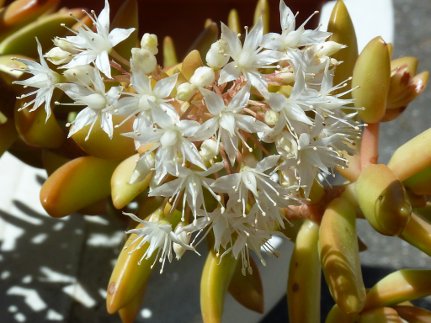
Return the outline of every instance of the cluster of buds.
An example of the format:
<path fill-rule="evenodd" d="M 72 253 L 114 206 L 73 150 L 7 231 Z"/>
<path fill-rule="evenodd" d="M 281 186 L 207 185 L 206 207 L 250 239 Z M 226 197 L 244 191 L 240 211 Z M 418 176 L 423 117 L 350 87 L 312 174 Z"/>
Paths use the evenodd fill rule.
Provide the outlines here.
<path fill-rule="evenodd" d="M 430 154 L 406 165 L 405 160 L 431 140 L 429 130 L 397 150 L 388 165 L 377 165 L 378 123 L 398 116 L 412 100 L 424 90 L 428 76 L 427 71 L 415 76 L 417 61 L 411 57 L 390 61 L 390 47 L 379 38 L 372 40 L 358 58 L 353 26 L 343 2 L 337 1 L 327 32 L 306 28 L 307 21 L 297 27 L 294 14 L 281 0 L 279 5 L 281 31 L 277 33 L 267 32 L 267 2 L 260 1 L 256 11 L 265 14 L 256 18 L 253 26 L 238 34 L 238 22 L 232 14 L 229 25 L 221 24 L 221 36 L 203 49 L 193 50 L 178 64 L 170 39 L 164 41 L 165 66 L 158 64 L 158 37 L 146 32 L 139 41 L 136 28 L 124 28 L 127 9 L 137 5 L 132 1 L 126 1 L 113 23 L 117 28 L 111 29 L 109 4 L 107 0 L 102 11 L 68 16 L 75 24 L 62 22 L 63 34 L 53 39 L 53 46 L 36 39 L 38 61 L 19 56 L 10 61 L 32 76 L 12 83 L 24 87 L 17 103 L 16 119 L 31 118 L 19 131 L 34 146 L 43 147 L 42 162 L 50 174 L 41 191 L 42 204 L 51 216 L 60 217 L 76 212 L 101 212 L 100 207 L 109 197 L 115 208 L 139 224 L 127 232 L 130 236 L 118 259 L 108 287 L 107 306 L 110 313 L 118 312 L 125 322 L 131 321 L 139 308 L 149 274 L 158 261 L 162 272 L 166 262 L 181 258 L 186 251 L 196 252 L 196 246 L 208 237 L 211 248 L 202 274 L 201 303 L 204 322 L 220 322 L 224 294 L 227 289 L 244 305 L 255 310 L 263 309 L 262 290 L 253 291 L 261 296 L 257 298 L 237 291 L 261 284 L 251 252 L 265 265 L 263 251 L 274 252 L 269 240 L 274 235 L 285 235 L 295 241 L 288 286 L 289 313 L 292 322 L 318 322 L 320 314 L 320 274 L 321 268 L 336 304 L 327 321 L 353 322 L 359 318 L 369 320 L 376 315 L 404 315 L 402 307 L 386 307 L 401 302 L 384 299 L 378 286 L 366 292 L 362 279 L 355 222 L 358 216 L 365 217 L 379 233 L 398 236 L 430 254 L 428 231 L 430 225 L 414 212 L 415 208 L 425 206 L 430 187 L 421 176 L 429 176 Z M 343 185 L 326 187 L 325 180 L 338 172 L 350 182 Z M 426 278 L 422 272 L 407 271 L 421 282 Z M 41 121 L 46 123 L 36 137 L 31 127 L 39 128 Z M 420 296 L 430 293 L 417 285 Z M 411 293 L 401 300 L 408 300 L 419 294 Z M 390 279 L 405 277 L 403 272 Z"/>

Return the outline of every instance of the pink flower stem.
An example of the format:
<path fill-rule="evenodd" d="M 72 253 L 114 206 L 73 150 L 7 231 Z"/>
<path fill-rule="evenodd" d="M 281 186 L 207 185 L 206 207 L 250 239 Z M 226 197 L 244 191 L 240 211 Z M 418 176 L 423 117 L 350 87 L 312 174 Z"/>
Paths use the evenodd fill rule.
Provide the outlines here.
<path fill-rule="evenodd" d="M 363 133 L 361 143 L 360 153 L 361 169 L 365 168 L 368 164 L 376 164 L 378 160 L 378 154 L 379 132 L 379 127 L 380 123 L 372 123 L 368 124 Z"/>

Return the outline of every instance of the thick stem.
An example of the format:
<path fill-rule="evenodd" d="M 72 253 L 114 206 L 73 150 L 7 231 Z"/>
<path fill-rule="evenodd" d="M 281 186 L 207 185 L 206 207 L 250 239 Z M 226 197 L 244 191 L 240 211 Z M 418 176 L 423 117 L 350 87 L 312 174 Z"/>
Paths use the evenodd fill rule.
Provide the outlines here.
<path fill-rule="evenodd" d="M 380 123 L 372 123 L 367 125 L 367 126 L 364 130 L 362 138 L 360 151 L 361 169 L 365 168 L 368 164 L 376 164 L 378 160 L 378 149 L 379 131 L 379 127 Z"/>

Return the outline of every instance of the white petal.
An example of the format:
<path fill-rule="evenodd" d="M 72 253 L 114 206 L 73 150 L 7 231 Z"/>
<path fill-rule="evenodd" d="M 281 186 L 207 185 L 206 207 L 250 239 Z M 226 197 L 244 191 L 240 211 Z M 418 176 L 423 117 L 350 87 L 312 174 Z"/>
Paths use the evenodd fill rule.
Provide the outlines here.
<path fill-rule="evenodd" d="M 159 108 L 153 104 L 152 107 L 152 117 L 157 124 L 161 127 L 163 128 L 167 128 L 172 127 L 175 123 L 179 122 L 179 116 L 174 111 L 170 110 L 171 109 L 165 111 Z"/>
<path fill-rule="evenodd" d="M 228 105 L 228 110 L 232 110 L 236 112 L 243 109 L 248 103 L 248 102 L 250 95 L 250 87 L 249 85 L 245 85 L 232 99 L 230 103 Z"/>
<path fill-rule="evenodd" d="M 96 58 L 96 54 L 92 53 L 87 52 L 89 51 L 84 51 L 75 55 L 71 61 L 67 64 L 62 66 L 62 68 L 66 68 L 66 69 L 78 66 L 87 65 L 93 62 Z"/>
<path fill-rule="evenodd" d="M 104 7 L 97 18 L 97 21 L 100 26 L 104 30 L 100 30 L 100 32 L 105 32 L 109 31 L 110 21 L 110 8 L 108 0 L 105 0 L 105 5 Z"/>
<path fill-rule="evenodd" d="M 246 171 L 241 173 L 242 176 L 241 177 L 242 181 L 249 191 L 251 191 L 254 196 L 258 196 L 257 189 L 257 185 L 255 175 L 250 171 Z"/>
<path fill-rule="evenodd" d="M 241 251 L 246 247 L 247 237 L 244 232 L 243 234 L 238 235 L 236 239 L 232 248 L 232 253 L 235 259 L 238 259 L 238 257 Z"/>
<path fill-rule="evenodd" d="M 245 74 L 246 77 L 251 84 L 253 86 L 259 91 L 262 96 L 266 97 L 268 94 L 267 84 L 266 82 L 260 74 L 256 72 L 250 73 L 250 72 Z"/>
<path fill-rule="evenodd" d="M 250 133 L 262 132 L 263 131 L 268 131 L 270 128 L 264 123 L 251 116 L 245 115 L 240 115 L 236 116 L 236 121 L 237 127 Z"/>
<path fill-rule="evenodd" d="M 186 140 L 182 140 L 181 150 L 182 152 L 185 156 L 187 160 L 200 167 L 203 169 L 207 169 L 205 165 L 203 163 L 200 155 L 199 154 L 197 149 L 194 144 Z"/>
<path fill-rule="evenodd" d="M 104 74 L 109 78 L 111 78 L 111 70 L 108 52 L 107 51 L 103 51 L 97 55 L 95 62 L 96 67 Z"/>
<path fill-rule="evenodd" d="M 220 74 L 218 82 L 219 85 L 225 83 L 238 79 L 240 77 L 241 73 L 239 69 L 235 67 L 237 63 L 235 62 L 231 62 L 226 65 L 223 68 L 220 72 Z"/>
<path fill-rule="evenodd" d="M 234 189 L 234 188 L 238 187 L 239 183 L 241 179 L 241 174 L 239 173 L 234 173 L 232 174 L 226 175 L 219 178 L 215 180 L 216 181 L 211 184 L 211 187 L 215 189 L 217 192 L 224 193 L 232 193 Z"/>
<path fill-rule="evenodd" d="M 165 98 L 169 96 L 175 86 L 176 83 L 178 78 L 178 73 L 169 77 L 159 80 L 156 84 L 154 88 L 154 92 L 158 98 Z"/>
<path fill-rule="evenodd" d="M 201 125 L 200 123 L 194 120 L 181 120 L 178 125 L 178 126 L 182 133 L 184 137 L 190 137 L 194 135 L 199 129 Z"/>
<path fill-rule="evenodd" d="M 259 20 L 257 24 L 253 26 L 253 27 L 250 32 L 246 35 L 242 51 L 247 51 L 251 53 L 255 51 L 256 51 L 257 47 L 261 44 L 263 36 L 263 27 L 262 18 L 259 18 Z"/>
<path fill-rule="evenodd" d="M 207 108 L 212 115 L 216 116 L 222 111 L 225 109 L 225 105 L 223 101 L 222 97 L 211 91 L 205 89 L 201 89 L 201 93 L 203 94 L 205 102 L 207 106 Z"/>
<path fill-rule="evenodd" d="M 223 113 L 220 119 L 220 127 L 224 129 L 232 136 L 234 135 L 235 131 L 235 126 L 236 126 L 235 122 L 235 118 L 233 114 L 234 113 Z"/>
<path fill-rule="evenodd" d="M 104 132 L 108 135 L 111 140 L 113 135 L 113 130 L 112 115 L 109 113 L 103 113 L 101 117 L 101 127 Z"/>
<path fill-rule="evenodd" d="M 85 108 L 79 112 L 70 128 L 68 135 L 68 137 L 70 137 L 77 132 L 87 125 L 91 124 L 97 120 L 97 115 L 94 111 L 89 108 Z"/>
<path fill-rule="evenodd" d="M 242 49 L 241 47 L 241 43 L 238 37 L 239 36 L 223 23 L 221 23 L 221 38 L 225 40 L 228 46 L 230 54 L 232 57 L 236 57 L 240 54 Z"/>
<path fill-rule="evenodd" d="M 283 0 L 280 0 L 279 8 L 280 14 L 280 24 L 283 31 L 286 30 L 291 31 L 295 29 L 295 16 L 288 6 L 287 7 Z"/>
<path fill-rule="evenodd" d="M 269 169 L 273 168 L 277 165 L 279 158 L 280 160 L 280 155 L 270 155 L 257 163 L 256 168 L 259 172 L 263 172 Z"/>
<path fill-rule="evenodd" d="M 156 196 L 171 197 L 183 189 L 184 182 L 184 178 L 177 178 L 153 189 L 148 193 L 148 196 Z"/>
<path fill-rule="evenodd" d="M 110 43 L 111 43 L 112 47 L 114 47 L 119 43 L 128 38 L 135 30 L 135 28 L 124 29 L 122 28 L 114 28 L 109 34 L 108 38 Z"/>
<path fill-rule="evenodd" d="M 236 155 L 238 150 L 238 138 L 236 135 L 232 136 L 226 131 L 224 129 L 220 129 L 220 135 L 224 150 L 225 150 L 232 165 L 233 165 L 236 159 Z"/>
<path fill-rule="evenodd" d="M 203 123 L 200 127 L 194 134 L 192 138 L 189 138 L 193 141 L 202 141 L 208 139 L 214 135 L 219 127 L 218 118 L 211 118 Z"/>

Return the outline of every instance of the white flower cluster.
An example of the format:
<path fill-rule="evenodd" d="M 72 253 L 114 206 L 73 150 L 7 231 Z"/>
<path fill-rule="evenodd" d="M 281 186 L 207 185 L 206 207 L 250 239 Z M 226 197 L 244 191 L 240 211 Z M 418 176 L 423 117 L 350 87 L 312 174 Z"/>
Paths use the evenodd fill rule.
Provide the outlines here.
<path fill-rule="evenodd" d="M 181 67 L 167 70 L 157 65 L 157 36 L 148 34 L 143 35 L 140 48 L 132 48 L 129 61 L 119 56 L 114 47 L 132 33 L 133 29 L 109 29 L 109 6 L 108 1 L 99 16 L 91 15 L 95 29 L 83 26 L 71 36 L 54 39 L 55 47 L 44 56 L 38 44 L 40 63 L 22 59 L 32 77 L 16 83 L 36 89 L 22 97 L 35 96 L 25 106 L 34 110 L 44 104 L 48 119 L 51 114 L 51 102 L 54 90 L 59 89 L 69 97 L 72 105 L 82 107 L 70 125 L 69 137 L 89 124 L 88 137 L 97 120 L 108 137 L 113 137 L 113 115 L 120 115 L 125 120 L 133 119 L 133 131 L 124 135 L 133 138 L 140 154 L 131 182 L 139 181 L 150 172 L 154 173 L 148 192 L 149 197 L 162 197 L 182 214 L 179 224 L 171 224 L 161 215 L 142 220 L 133 215 L 134 220 L 144 223 L 143 228 L 130 231 L 138 235 L 139 247 L 148 242 L 150 246 L 143 257 L 149 259 L 155 251 L 161 263 L 172 259 L 172 249 L 180 259 L 185 250 L 190 250 L 208 234 L 214 235 L 214 250 L 221 255 L 232 253 L 235 258 L 241 257 L 243 271 L 250 270 L 249 251 L 255 252 L 263 262 L 260 248 L 272 249 L 267 240 L 285 224 L 284 209 L 304 202 L 319 174 L 330 175 L 335 167 L 347 165 L 342 153 L 350 153 L 360 131 L 350 107 L 352 100 L 342 98 L 348 91 L 340 93 L 344 84 L 333 85 L 332 76 L 338 62 L 329 56 L 343 47 L 327 39 L 330 33 L 305 29 L 305 23 L 296 29 L 294 13 L 280 0 L 281 33 L 263 34 L 262 20 L 240 36 L 221 23 L 221 38 L 211 46 L 205 57 L 206 65 L 196 69 L 188 79 L 181 72 Z"/>

